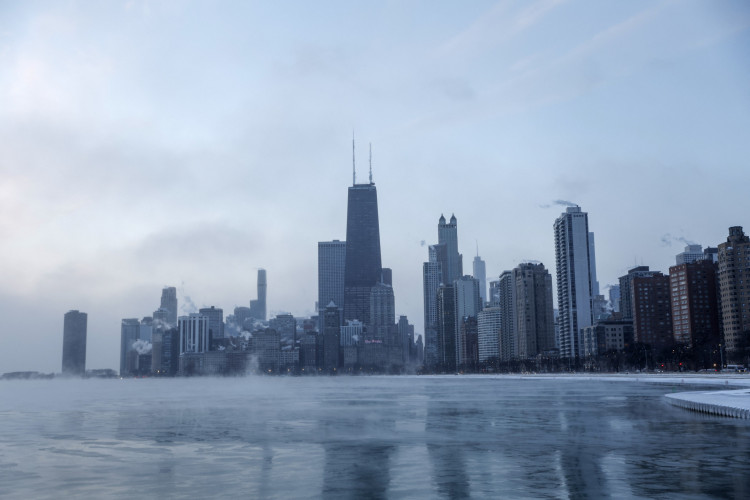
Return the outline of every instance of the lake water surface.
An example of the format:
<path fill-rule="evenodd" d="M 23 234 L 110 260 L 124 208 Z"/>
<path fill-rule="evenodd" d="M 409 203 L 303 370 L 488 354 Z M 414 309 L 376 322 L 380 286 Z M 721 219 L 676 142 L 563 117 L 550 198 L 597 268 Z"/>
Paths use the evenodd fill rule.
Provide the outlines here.
<path fill-rule="evenodd" d="M 0 498 L 13 498 L 457 498 L 750 498 L 750 425 L 747 421 L 700 415 L 667 405 L 662 394 L 690 389 L 686 386 L 600 380 L 446 376 L 442 377 L 268 377 L 168 379 L 13 381 L 0 383 Z"/>

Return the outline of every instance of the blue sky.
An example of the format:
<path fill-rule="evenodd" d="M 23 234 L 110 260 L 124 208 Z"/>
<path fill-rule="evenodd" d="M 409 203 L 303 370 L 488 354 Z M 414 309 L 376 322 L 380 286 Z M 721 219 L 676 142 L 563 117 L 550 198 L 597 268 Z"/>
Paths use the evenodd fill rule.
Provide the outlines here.
<path fill-rule="evenodd" d="M 406 314 L 422 333 L 421 263 L 427 258 L 426 244 L 437 240 L 437 217 L 456 213 L 467 273 L 477 244 L 491 278 L 525 260 L 540 260 L 554 273 L 553 221 L 564 208 L 551 204 L 559 198 L 581 204 L 596 235 L 598 276 L 603 289 L 637 262 L 666 272 L 686 240 L 713 247 L 725 238 L 730 225 L 750 226 L 750 168 L 750 9 L 744 1 L 570 2 L 562 1 L 430 2 L 25 2 L 0 2 L 0 309 L 6 321 L 0 334 L 0 372 L 26 369 L 59 371 L 63 313 L 72 308 L 89 312 L 88 366 L 117 368 L 120 318 L 148 316 L 157 307 L 162 285 L 174 285 L 198 306 L 217 305 L 229 313 L 255 296 L 255 269 L 268 269 L 270 310 L 312 314 L 317 291 L 316 241 L 345 238 L 346 189 L 351 181 L 351 134 L 356 133 L 360 179 L 366 175 L 368 141 L 373 143 L 374 178 L 379 194 L 383 264 L 393 268 L 397 314 Z"/>

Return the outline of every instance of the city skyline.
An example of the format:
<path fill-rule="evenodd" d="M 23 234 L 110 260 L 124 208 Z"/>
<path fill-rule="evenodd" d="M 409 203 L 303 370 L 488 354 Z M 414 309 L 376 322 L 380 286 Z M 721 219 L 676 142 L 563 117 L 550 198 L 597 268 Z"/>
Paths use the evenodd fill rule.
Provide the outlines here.
<path fill-rule="evenodd" d="M 62 344 L 60 317 L 74 308 L 88 313 L 87 368 L 117 368 L 121 318 L 142 318 L 157 309 L 162 285 L 178 287 L 180 315 L 213 305 L 228 312 L 256 297 L 256 269 L 269 270 L 268 315 L 287 310 L 297 316 L 314 315 L 317 292 L 317 242 L 346 239 L 344 187 L 348 185 L 350 131 L 373 142 L 373 171 L 378 183 L 382 262 L 392 269 L 397 315 L 405 314 L 423 334 L 422 268 L 439 214 L 455 214 L 460 222 L 458 252 L 472 257 L 478 240 L 489 281 L 524 261 L 541 261 L 554 276 L 553 223 L 568 202 L 582 206 L 596 235 L 597 275 L 602 293 L 630 268 L 642 264 L 665 274 L 688 242 L 717 247 L 732 226 L 750 227 L 744 186 L 750 185 L 746 133 L 750 126 L 747 53 L 750 16 L 742 3 L 686 4 L 635 2 L 624 5 L 493 2 L 464 5 L 295 6 L 311 23 L 304 27 L 273 6 L 238 6 L 228 15 L 191 2 L 171 7 L 134 2 L 129 7 L 32 4 L 4 3 L 0 17 L 0 155 L 3 159 L 1 310 L 10 321 L 0 338 L 0 372 L 20 370 L 58 371 Z M 201 28 L 218 37 L 198 49 L 192 39 Z M 288 41 L 276 33 L 282 27 L 298 34 Z M 211 203 L 194 203 L 202 190 Z M 264 54 L 253 48 L 260 43 L 271 48 Z M 414 32 L 413 17 L 425 18 Z M 367 160 L 359 147 L 358 164 Z"/>

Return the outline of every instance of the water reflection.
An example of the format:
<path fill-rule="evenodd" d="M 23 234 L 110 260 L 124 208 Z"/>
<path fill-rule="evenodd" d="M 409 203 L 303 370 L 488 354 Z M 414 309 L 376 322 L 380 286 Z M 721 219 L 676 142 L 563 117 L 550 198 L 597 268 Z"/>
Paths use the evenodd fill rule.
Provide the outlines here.
<path fill-rule="evenodd" d="M 176 497 L 241 496 L 255 498 L 484 498 L 488 497 L 611 498 L 750 498 L 750 429 L 749 422 L 695 414 L 664 404 L 661 395 L 673 389 L 667 386 L 580 380 L 518 380 L 483 377 L 357 377 L 310 379 L 205 379 L 115 383 L 104 381 L 88 384 L 86 396 L 78 395 L 75 404 L 46 393 L 59 385 L 25 385 L 24 390 L 38 393 L 14 400 L 15 384 L 0 384 L 0 495 L 22 498 L 52 496 L 62 491 L 69 495 Z"/>

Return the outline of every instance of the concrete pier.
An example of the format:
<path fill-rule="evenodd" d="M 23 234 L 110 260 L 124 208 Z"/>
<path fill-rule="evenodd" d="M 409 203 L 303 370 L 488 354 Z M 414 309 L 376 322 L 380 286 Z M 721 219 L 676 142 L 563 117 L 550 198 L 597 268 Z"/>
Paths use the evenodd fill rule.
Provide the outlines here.
<path fill-rule="evenodd" d="M 716 415 L 737 418 L 750 419 L 750 389 L 743 389 L 741 390 L 705 391 L 697 392 L 689 392 L 670 394 L 665 395 L 668 402 L 673 405 L 694 411 Z"/>

